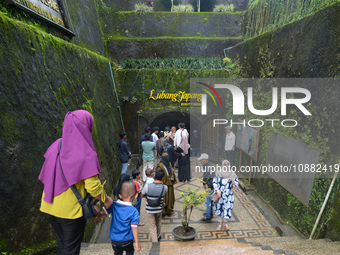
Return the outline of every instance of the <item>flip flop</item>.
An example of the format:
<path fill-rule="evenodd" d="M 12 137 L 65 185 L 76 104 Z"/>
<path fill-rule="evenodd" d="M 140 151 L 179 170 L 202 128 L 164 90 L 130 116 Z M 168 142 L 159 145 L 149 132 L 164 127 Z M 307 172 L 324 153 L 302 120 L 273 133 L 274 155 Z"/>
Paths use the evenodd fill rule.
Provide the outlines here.
<path fill-rule="evenodd" d="M 227 223 L 224 224 L 226 230 L 229 231 L 230 229 Z"/>

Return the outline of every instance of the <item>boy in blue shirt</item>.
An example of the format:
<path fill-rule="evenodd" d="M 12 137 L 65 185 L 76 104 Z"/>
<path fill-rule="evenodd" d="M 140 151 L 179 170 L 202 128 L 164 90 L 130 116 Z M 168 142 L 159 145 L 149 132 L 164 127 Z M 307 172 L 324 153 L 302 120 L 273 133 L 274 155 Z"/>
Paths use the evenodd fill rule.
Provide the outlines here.
<path fill-rule="evenodd" d="M 141 246 L 139 242 L 138 234 L 139 214 L 136 208 L 132 206 L 132 202 L 138 195 L 134 182 L 129 181 L 123 183 L 121 187 L 121 193 L 117 202 L 113 200 L 113 203 L 109 209 L 103 208 L 104 209 L 95 219 L 95 223 L 97 224 L 101 222 L 101 218 L 107 214 L 112 214 L 112 219 L 110 229 L 110 238 L 112 243 L 112 247 L 115 255 L 121 255 L 125 250 L 127 255 L 131 255 L 135 253 L 134 252 L 133 240 L 135 240 L 136 249 L 138 252 L 141 250 Z"/>

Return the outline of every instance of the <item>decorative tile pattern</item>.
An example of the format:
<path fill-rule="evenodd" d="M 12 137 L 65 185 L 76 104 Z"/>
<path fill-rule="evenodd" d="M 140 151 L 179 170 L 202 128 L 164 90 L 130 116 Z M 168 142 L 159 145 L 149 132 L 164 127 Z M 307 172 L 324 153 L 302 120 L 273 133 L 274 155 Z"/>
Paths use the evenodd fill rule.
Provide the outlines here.
<path fill-rule="evenodd" d="M 254 205 L 240 188 L 234 188 L 235 200 L 235 206 L 232 214 L 232 218 L 228 221 L 232 226 L 230 231 L 217 231 L 216 228 L 218 223 L 215 217 L 213 218 L 211 223 L 200 223 L 201 216 L 205 211 L 204 205 L 197 208 L 194 211 L 195 216 L 190 221 L 190 225 L 197 229 L 197 233 L 196 240 L 232 239 L 235 238 L 253 238 L 278 236 L 273 230 L 273 228 L 261 213 Z M 175 208 L 175 217 L 171 218 L 166 217 L 162 219 L 162 230 L 163 230 L 161 242 L 174 241 L 174 237 L 171 232 L 172 228 L 181 225 L 181 210 L 182 200 L 179 196 L 179 192 L 184 192 L 189 188 L 201 188 L 202 186 L 200 182 L 196 179 L 194 179 L 188 184 L 180 183 L 175 185 L 175 193 L 176 197 Z M 146 221 L 146 225 L 143 230 L 145 233 L 140 233 L 140 242 L 150 242 L 151 240 Z M 250 225 L 249 229 L 246 228 Z"/>

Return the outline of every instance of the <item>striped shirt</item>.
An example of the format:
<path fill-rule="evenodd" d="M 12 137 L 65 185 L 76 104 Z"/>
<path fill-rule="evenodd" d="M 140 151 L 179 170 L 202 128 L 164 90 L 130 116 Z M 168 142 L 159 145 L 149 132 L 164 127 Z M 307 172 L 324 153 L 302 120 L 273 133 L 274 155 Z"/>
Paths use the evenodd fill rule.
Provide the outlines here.
<path fill-rule="evenodd" d="M 147 199 L 147 201 L 152 200 L 157 200 L 161 194 L 163 186 L 164 186 L 163 192 L 160 201 L 159 206 L 155 207 L 152 207 L 148 206 L 148 201 L 146 204 L 146 212 L 152 214 L 161 213 L 163 210 L 163 205 L 164 197 L 167 192 L 168 188 L 167 186 L 160 183 L 151 183 L 145 185 L 142 192 L 143 195 L 146 195 Z"/>

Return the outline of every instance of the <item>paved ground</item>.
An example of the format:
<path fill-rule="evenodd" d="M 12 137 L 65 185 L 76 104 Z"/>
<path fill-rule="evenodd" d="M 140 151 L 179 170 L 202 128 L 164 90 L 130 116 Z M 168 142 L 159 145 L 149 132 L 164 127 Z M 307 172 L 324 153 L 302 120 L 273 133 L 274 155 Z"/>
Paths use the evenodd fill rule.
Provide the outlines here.
<path fill-rule="evenodd" d="M 152 243 L 150 238 L 145 210 L 145 200 L 143 200 L 141 210 L 141 222 L 147 223 L 143 227 L 139 227 L 139 234 L 142 250 L 138 255 L 179 254 L 249 254 L 255 255 L 276 254 L 292 254 L 311 255 L 324 254 L 325 249 L 331 255 L 336 255 L 340 254 L 340 242 L 329 242 L 326 240 L 315 240 L 311 241 L 299 237 L 298 233 L 289 225 L 283 223 L 275 213 L 254 191 L 248 190 L 246 195 L 240 188 L 234 188 L 235 198 L 235 203 L 232 218 L 229 223 L 231 229 L 229 232 L 216 230 L 218 223 L 215 217 L 211 223 L 199 223 L 205 211 L 204 204 L 194 210 L 191 218 L 190 225 L 198 231 L 195 241 L 191 242 L 183 242 L 175 241 L 172 232 L 174 227 L 181 225 L 181 208 L 182 202 L 180 198 L 179 193 L 187 190 L 187 188 L 198 189 L 202 186 L 197 178 L 202 178 L 202 173 L 197 173 L 193 170 L 192 173 L 192 179 L 189 184 L 179 183 L 175 185 L 175 194 L 176 198 L 175 209 L 175 217 L 172 218 L 166 217 L 162 219 L 162 231 L 163 235 L 160 243 Z M 80 255 L 108 255 L 113 253 L 109 237 L 109 229 L 112 218 L 106 218 L 103 224 L 97 227 L 97 232 L 94 236 L 91 244 L 87 247 L 82 248 Z M 191 158 L 191 170 L 195 168 L 199 163 L 196 158 Z M 136 166 L 135 160 L 128 170 L 129 174 Z"/>
<path fill-rule="evenodd" d="M 190 225 L 198 231 L 197 240 L 225 239 L 232 238 L 270 237 L 278 235 L 277 234 L 274 229 L 261 213 L 240 188 L 235 188 L 235 203 L 232 218 L 229 225 L 231 229 L 228 233 L 225 231 L 217 231 L 216 228 L 218 225 L 216 218 L 213 218 L 211 223 L 200 223 L 200 219 L 204 216 L 202 215 L 205 211 L 205 207 L 204 204 L 195 209 L 194 210 L 191 218 Z M 192 178 L 189 184 L 179 183 L 175 184 L 175 194 L 176 198 L 175 209 L 175 217 L 172 218 L 166 217 L 162 219 L 162 229 L 163 237 L 162 242 L 173 241 L 172 229 L 177 226 L 181 225 L 181 208 L 182 202 L 179 193 L 187 190 L 187 188 L 196 189 L 201 188 L 201 183 L 195 178 L 202 178 L 202 173 L 196 173 L 193 169 L 192 174 Z M 146 223 L 144 227 L 139 227 L 140 239 L 141 242 L 151 242 L 145 211 L 145 199 L 143 199 L 141 210 L 141 216 L 140 221 Z M 102 227 L 102 229 L 96 243 L 106 243 L 110 242 L 109 235 L 110 218 L 107 218 Z M 194 169 L 194 166 L 199 163 L 194 157 L 190 160 L 192 164 L 191 168 Z"/>

